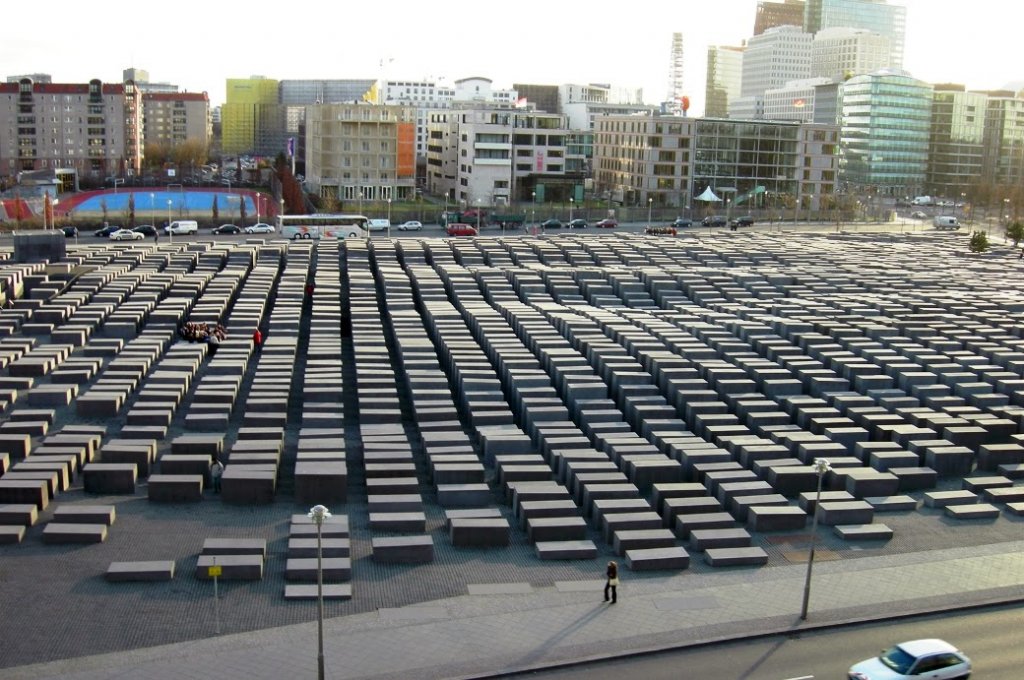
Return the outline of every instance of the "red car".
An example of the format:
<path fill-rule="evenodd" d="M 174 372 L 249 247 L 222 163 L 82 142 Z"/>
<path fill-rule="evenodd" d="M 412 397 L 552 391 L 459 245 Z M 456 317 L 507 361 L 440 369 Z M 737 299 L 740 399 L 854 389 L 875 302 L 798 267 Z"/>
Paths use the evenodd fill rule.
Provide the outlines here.
<path fill-rule="evenodd" d="M 447 226 L 447 236 L 478 236 L 478 231 L 474 226 L 464 223 L 452 223 Z"/>
<path fill-rule="evenodd" d="M 593 225 L 597 228 L 614 228 L 618 226 L 618 222 L 613 218 L 604 218 Z"/>

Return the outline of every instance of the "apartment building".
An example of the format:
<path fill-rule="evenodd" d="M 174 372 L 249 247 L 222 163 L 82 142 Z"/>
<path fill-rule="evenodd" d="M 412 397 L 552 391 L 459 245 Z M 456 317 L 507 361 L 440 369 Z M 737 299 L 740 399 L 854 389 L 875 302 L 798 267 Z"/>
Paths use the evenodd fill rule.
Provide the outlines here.
<path fill-rule="evenodd" d="M 208 147 L 212 138 L 212 121 L 208 93 L 174 93 L 146 93 L 142 94 L 143 116 L 143 138 L 145 144 L 157 144 L 168 147 L 174 147 L 189 141 Z"/>
<path fill-rule="evenodd" d="M 16 176 L 19 172 L 51 169 L 72 171 L 80 177 L 103 178 L 112 175 L 132 174 L 140 172 L 142 157 L 142 96 L 133 82 L 105 83 L 97 79 L 84 83 L 38 83 L 29 78 L 23 78 L 17 82 L 0 83 L 0 176 Z"/>

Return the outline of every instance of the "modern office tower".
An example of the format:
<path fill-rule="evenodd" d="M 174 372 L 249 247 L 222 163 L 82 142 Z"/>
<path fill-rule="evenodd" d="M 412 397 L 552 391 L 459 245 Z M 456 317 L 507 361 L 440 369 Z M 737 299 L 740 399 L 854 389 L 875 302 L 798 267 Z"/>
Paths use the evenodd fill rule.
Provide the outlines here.
<path fill-rule="evenodd" d="M 102 179 L 111 175 L 136 174 L 140 171 L 142 158 L 142 113 L 141 94 L 133 82 L 106 84 L 97 79 L 84 83 L 36 83 L 27 77 L 18 82 L 0 84 L 0 176 L 13 176 L 22 171 L 49 170 L 63 171 L 72 184 L 75 176 Z"/>
<path fill-rule="evenodd" d="M 820 209 L 823 196 L 833 194 L 836 189 L 838 126 L 761 121 L 756 122 L 665 116 L 606 116 L 599 119 L 595 138 L 594 169 L 595 190 L 624 205 L 647 205 L 696 209 L 701 206 L 692 199 L 708 188 L 741 210 L 762 206 L 766 194 L 787 198 L 787 203 L 807 209 Z M 716 210 L 724 210 L 724 205 L 716 204 Z"/>
<path fill-rule="evenodd" d="M 838 81 L 857 75 L 870 73 L 892 66 L 891 40 L 886 36 L 863 29 L 845 28 L 830 28 L 819 31 L 814 37 L 812 44 L 812 61 L 811 69 L 812 77 L 823 77 Z"/>
<path fill-rule="evenodd" d="M 324 103 L 350 103 L 356 101 L 364 101 L 368 92 L 375 86 L 375 81 L 371 79 L 337 79 L 327 80 L 305 79 L 289 79 L 278 82 L 277 102 L 287 106 L 303 106 Z"/>
<path fill-rule="evenodd" d="M 995 187 L 1000 187 L 1005 195 L 1024 184 L 1024 123 L 1024 97 L 1009 91 L 988 92 L 988 102 L 986 112 L 985 156 L 984 181 Z"/>
<path fill-rule="evenodd" d="M 926 194 L 959 200 L 960 196 L 981 178 L 984 170 L 985 132 L 986 115 L 989 99 L 984 93 L 967 92 L 962 85 L 934 85 L 925 188 Z"/>
<path fill-rule="evenodd" d="M 812 35 L 804 32 L 801 28 L 792 26 L 780 26 L 768 30 L 764 33 L 749 40 L 743 58 L 740 97 L 761 96 L 767 89 L 779 87 L 789 81 L 810 78 L 811 69 Z"/>
<path fill-rule="evenodd" d="M 349 205 L 366 201 L 411 200 L 415 194 L 415 108 L 401 105 L 389 106 L 362 102 L 313 105 L 306 107 L 305 135 L 305 158 L 306 180 L 315 192 L 322 196 L 335 198 Z"/>
<path fill-rule="evenodd" d="M 183 144 L 187 141 L 202 145 L 203 148 L 208 148 L 212 135 L 212 123 L 208 95 L 204 93 L 144 93 L 142 97 L 143 115 L 143 136 L 144 144 L 157 144 L 169 148 Z"/>
<path fill-rule="evenodd" d="M 855 76 L 841 85 L 841 140 L 843 152 L 842 171 L 843 179 L 850 187 L 867 189 L 876 194 L 902 197 L 920 195 L 923 191 L 926 178 L 933 92 L 933 86 L 910 77 L 905 71 L 887 69 L 870 74 Z"/>
<path fill-rule="evenodd" d="M 906 7 L 891 5 L 884 0 L 806 0 L 803 28 L 806 32 L 814 34 L 823 29 L 844 27 L 864 29 L 888 37 L 891 51 L 890 68 L 902 68 L 906 25 Z"/>
<path fill-rule="evenodd" d="M 815 120 L 816 97 L 819 86 L 832 82 L 827 78 L 811 78 L 800 80 L 790 81 L 781 87 L 769 90 L 763 95 L 764 107 L 762 113 L 762 117 L 767 120 L 785 120 L 801 122 L 811 122 Z"/>
<path fill-rule="evenodd" d="M 427 159 L 427 182 L 429 193 L 446 196 L 453 206 L 460 205 L 464 207 L 510 205 L 533 201 L 539 204 L 554 200 L 566 201 L 571 197 L 582 201 L 584 184 L 576 175 L 566 173 L 567 151 L 579 141 L 566 126 L 564 116 L 542 112 L 473 107 L 430 112 L 429 128 L 430 143 Z"/>
<path fill-rule="evenodd" d="M 558 85 L 553 85 L 518 83 L 513 83 L 513 89 L 517 91 L 520 97 L 525 99 L 533 106 L 536 111 L 551 113 L 558 113 L 560 110 L 560 89 Z"/>
<path fill-rule="evenodd" d="M 771 28 L 784 25 L 803 26 L 805 4 L 804 0 L 784 0 L 784 2 L 762 1 L 758 2 L 757 7 L 753 35 L 759 35 Z"/>
<path fill-rule="evenodd" d="M 728 116 L 730 102 L 739 97 L 742 78 L 742 66 L 745 47 L 725 46 L 709 46 L 707 56 L 707 66 L 704 115 L 708 117 L 724 117 Z"/>
<path fill-rule="evenodd" d="M 278 100 L 278 81 L 260 76 L 254 76 L 248 79 L 228 79 L 226 83 L 226 98 L 221 110 L 222 122 L 222 151 L 226 154 L 259 153 L 274 153 L 284 147 L 279 144 L 273 150 L 265 144 L 267 131 L 280 130 L 282 138 L 285 127 L 285 117 Z"/>
<path fill-rule="evenodd" d="M 676 32 L 672 34 L 672 41 L 669 65 L 669 74 L 668 85 L 665 102 L 669 111 L 673 114 L 682 114 L 682 99 L 685 95 L 684 86 L 684 42 L 682 33 Z"/>

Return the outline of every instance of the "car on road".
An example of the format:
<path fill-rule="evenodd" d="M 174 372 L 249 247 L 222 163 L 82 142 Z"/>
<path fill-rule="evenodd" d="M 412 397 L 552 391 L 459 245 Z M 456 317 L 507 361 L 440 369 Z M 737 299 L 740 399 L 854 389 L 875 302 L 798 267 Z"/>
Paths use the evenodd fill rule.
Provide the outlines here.
<path fill-rule="evenodd" d="M 272 225 L 265 223 L 257 223 L 244 229 L 244 232 L 248 234 L 267 233 L 274 233 L 275 229 Z"/>
<path fill-rule="evenodd" d="M 411 220 L 403 223 L 398 226 L 398 230 L 403 231 L 418 231 L 423 229 L 423 224 L 419 221 Z"/>
<path fill-rule="evenodd" d="M 737 227 L 751 226 L 755 223 L 753 217 L 749 216 L 742 216 L 731 219 L 730 226 Z"/>
<path fill-rule="evenodd" d="M 561 221 L 555 218 L 551 218 L 543 222 L 540 226 L 544 229 L 558 229 L 562 228 L 563 224 Z"/>
<path fill-rule="evenodd" d="M 198 222 L 194 220 L 177 220 L 164 227 L 164 231 L 168 234 L 172 234 L 176 235 L 183 234 L 194 234 L 198 233 Z"/>
<path fill-rule="evenodd" d="M 671 226 L 677 229 L 685 228 L 689 228 L 693 225 L 693 221 L 690 219 L 679 217 L 673 222 Z"/>
<path fill-rule="evenodd" d="M 66 238 L 76 238 L 79 234 L 78 229 L 74 226 L 65 226 L 60 228 Z"/>
<path fill-rule="evenodd" d="M 477 236 L 478 234 L 476 227 L 466 223 L 451 223 L 447 225 L 446 232 L 448 236 Z"/>
<path fill-rule="evenodd" d="M 701 224 L 706 227 L 727 227 L 728 221 L 725 216 L 717 215 L 713 215 L 711 216 L 707 216 L 702 220 Z"/>
<path fill-rule="evenodd" d="M 138 225 L 132 230 L 138 233 L 143 234 L 143 236 L 154 236 L 157 232 L 156 226 L 151 225 Z"/>
<path fill-rule="evenodd" d="M 573 229 L 579 229 L 588 228 L 588 224 L 586 220 L 581 218 L 578 218 L 571 220 L 566 224 L 566 228 Z"/>
<path fill-rule="evenodd" d="M 93 232 L 93 235 L 99 237 L 109 237 L 113 233 L 121 229 L 121 226 L 111 225 L 105 225 L 105 226 Z"/>
<path fill-rule="evenodd" d="M 917 678 L 924 678 L 940 680 L 966 680 L 970 676 L 972 667 L 970 659 L 962 652 L 948 642 L 938 639 L 921 639 L 901 643 L 882 651 L 880 655 L 854 664 L 848 671 L 848 680 L 911 680 Z"/>
<path fill-rule="evenodd" d="M 242 233 L 242 229 L 238 226 L 233 224 L 224 224 L 213 229 L 211 233 L 218 234 L 235 234 Z"/>
<path fill-rule="evenodd" d="M 109 239 L 117 241 L 128 240 L 142 240 L 145 238 L 143 234 L 129 229 L 119 229 L 109 235 Z"/>
<path fill-rule="evenodd" d="M 916 219 L 927 219 L 928 217 L 927 213 L 917 210 L 919 211 L 913 211 L 910 215 L 911 218 Z"/>
<path fill-rule="evenodd" d="M 615 228 L 618 226 L 618 222 L 613 218 L 604 218 L 593 225 L 597 228 L 607 228 L 605 229 Z"/>

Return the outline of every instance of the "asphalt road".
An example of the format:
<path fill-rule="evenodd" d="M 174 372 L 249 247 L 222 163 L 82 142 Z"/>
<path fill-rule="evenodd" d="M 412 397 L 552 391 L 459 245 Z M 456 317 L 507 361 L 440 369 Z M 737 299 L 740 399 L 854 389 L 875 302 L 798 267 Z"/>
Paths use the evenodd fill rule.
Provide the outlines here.
<path fill-rule="evenodd" d="M 974 666 L 973 677 L 979 680 L 1020 680 L 1024 675 L 1024 647 L 1021 636 L 1024 608 L 1018 605 L 983 610 L 973 613 L 940 615 L 894 623 L 852 627 L 799 635 L 770 637 L 743 643 L 706 646 L 689 651 L 670 652 L 534 673 L 528 677 L 546 680 L 597 680 L 631 678 L 647 680 L 772 680 L 844 678 L 850 666 L 897 642 L 925 638 L 941 638 L 959 647 L 971 658 Z"/>

